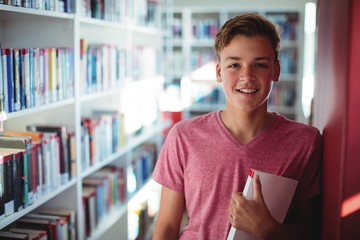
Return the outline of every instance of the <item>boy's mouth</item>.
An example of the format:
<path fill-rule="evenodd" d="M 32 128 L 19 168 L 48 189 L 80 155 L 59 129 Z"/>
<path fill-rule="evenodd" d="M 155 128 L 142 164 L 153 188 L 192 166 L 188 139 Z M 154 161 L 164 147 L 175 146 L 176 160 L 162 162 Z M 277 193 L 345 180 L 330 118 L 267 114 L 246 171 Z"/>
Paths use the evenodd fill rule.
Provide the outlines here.
<path fill-rule="evenodd" d="M 237 89 L 235 90 L 241 93 L 248 94 L 253 94 L 259 91 L 258 89 L 250 88 L 248 89 Z"/>

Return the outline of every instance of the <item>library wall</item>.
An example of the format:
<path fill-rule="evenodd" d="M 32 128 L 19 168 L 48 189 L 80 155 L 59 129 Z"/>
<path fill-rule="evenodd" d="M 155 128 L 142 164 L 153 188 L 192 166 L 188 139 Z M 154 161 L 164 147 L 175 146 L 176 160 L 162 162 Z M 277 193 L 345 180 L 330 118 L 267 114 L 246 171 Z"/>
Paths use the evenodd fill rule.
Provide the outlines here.
<path fill-rule="evenodd" d="M 350 239 L 360 239 L 358 224 L 360 220 L 360 210 L 359 160 L 359 118 L 358 103 L 360 99 L 358 93 L 360 88 L 358 79 L 359 73 L 359 51 L 360 32 L 358 27 L 360 8 L 359 2 L 350 0 L 341 2 L 333 0 L 331 1 L 319 1 L 318 44 L 316 88 L 314 106 L 314 114 L 315 124 L 323 133 L 323 222 L 322 239 L 327 240 Z"/>

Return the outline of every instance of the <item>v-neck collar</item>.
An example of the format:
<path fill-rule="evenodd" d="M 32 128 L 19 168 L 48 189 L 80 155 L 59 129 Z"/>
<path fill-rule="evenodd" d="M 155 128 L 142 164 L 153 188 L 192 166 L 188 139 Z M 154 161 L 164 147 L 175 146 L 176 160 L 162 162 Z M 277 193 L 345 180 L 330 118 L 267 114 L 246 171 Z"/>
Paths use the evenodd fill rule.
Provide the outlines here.
<path fill-rule="evenodd" d="M 273 111 L 274 117 L 265 129 L 264 129 L 255 137 L 249 142 L 247 144 L 243 144 L 238 141 L 230 132 L 225 125 L 220 116 L 220 114 L 222 110 L 218 110 L 216 113 L 216 117 L 217 121 L 220 126 L 220 127 L 226 135 L 234 144 L 240 148 L 244 149 L 249 148 L 253 145 L 257 143 L 263 136 L 265 134 L 273 128 L 278 118 L 278 114 L 274 112 Z"/>

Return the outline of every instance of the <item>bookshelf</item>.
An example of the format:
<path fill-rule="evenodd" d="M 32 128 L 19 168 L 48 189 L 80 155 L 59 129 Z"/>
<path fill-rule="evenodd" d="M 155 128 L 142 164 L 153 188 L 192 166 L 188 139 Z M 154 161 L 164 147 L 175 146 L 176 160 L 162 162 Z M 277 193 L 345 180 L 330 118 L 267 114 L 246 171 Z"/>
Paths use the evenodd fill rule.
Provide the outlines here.
<path fill-rule="evenodd" d="M 170 1 L 166 0 L 76 1 L 51 1 L 55 5 L 43 6 L 15 6 L 0 4 L 0 49 L 11 49 L 11 53 L 18 49 L 27 49 L 31 52 L 30 57 L 20 56 L 20 61 L 30 59 L 32 66 L 25 62 L 22 66 L 29 66 L 30 70 L 20 69 L 23 89 L 20 93 L 20 99 L 15 108 L 9 105 L 13 100 L 9 100 L 8 94 L 4 89 L 4 80 L 1 84 L 1 125 L 5 131 L 26 131 L 29 125 L 42 125 L 65 126 L 67 131 L 73 138 L 75 148 L 71 150 L 76 162 L 70 166 L 71 177 L 58 186 L 51 186 L 40 196 L 35 197 L 33 203 L 7 216 L 0 218 L 0 229 L 6 229 L 15 224 L 20 219 L 43 208 L 58 208 L 69 209 L 76 212 L 76 239 L 95 239 L 114 234 L 120 239 L 128 239 L 127 222 L 128 203 L 147 183 L 163 140 L 163 130 L 168 126 L 162 121 L 158 103 L 158 98 L 165 82 L 163 61 L 164 55 L 163 46 L 162 15 Z M 100 219 L 98 215 L 90 230 L 84 218 L 88 211 L 94 211 L 83 204 L 84 199 L 85 179 L 94 177 L 111 166 L 114 171 L 109 176 L 118 189 L 125 187 L 125 192 L 118 193 Z M 129 174 L 134 174 L 136 187 L 131 187 Z M 102 200 L 96 195 L 97 202 Z M 103 180 L 103 185 L 109 180 Z"/>
<path fill-rule="evenodd" d="M 287 8 L 282 6 L 262 7 L 258 9 L 238 6 L 233 8 L 226 7 L 201 7 L 197 6 L 191 7 L 179 6 L 175 6 L 173 27 L 174 43 L 174 67 L 175 71 L 173 79 L 181 85 L 182 101 L 186 118 L 202 114 L 212 110 L 225 107 L 225 99 L 220 84 L 216 83 L 215 66 L 216 61 L 213 47 L 216 31 L 224 24 L 226 20 L 242 13 L 249 12 L 258 13 L 265 16 L 279 26 L 283 30 L 281 40 L 280 58 L 282 69 L 279 83 L 274 84 L 273 90 L 269 100 L 269 110 L 277 112 L 295 120 L 304 121 L 301 109 L 303 37 L 303 8 L 299 7 L 291 7 Z"/>

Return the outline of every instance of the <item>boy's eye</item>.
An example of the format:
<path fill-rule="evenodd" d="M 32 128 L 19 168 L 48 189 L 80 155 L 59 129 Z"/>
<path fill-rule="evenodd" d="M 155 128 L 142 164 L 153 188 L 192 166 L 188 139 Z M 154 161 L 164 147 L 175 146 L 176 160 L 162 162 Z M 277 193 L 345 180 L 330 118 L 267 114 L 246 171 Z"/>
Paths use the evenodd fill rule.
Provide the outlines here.
<path fill-rule="evenodd" d="M 229 65 L 229 68 L 238 68 L 240 65 L 236 63 L 237 64 L 233 64 Z"/>
<path fill-rule="evenodd" d="M 266 68 L 269 66 L 267 64 L 263 63 L 256 63 L 255 66 L 257 68 Z"/>

